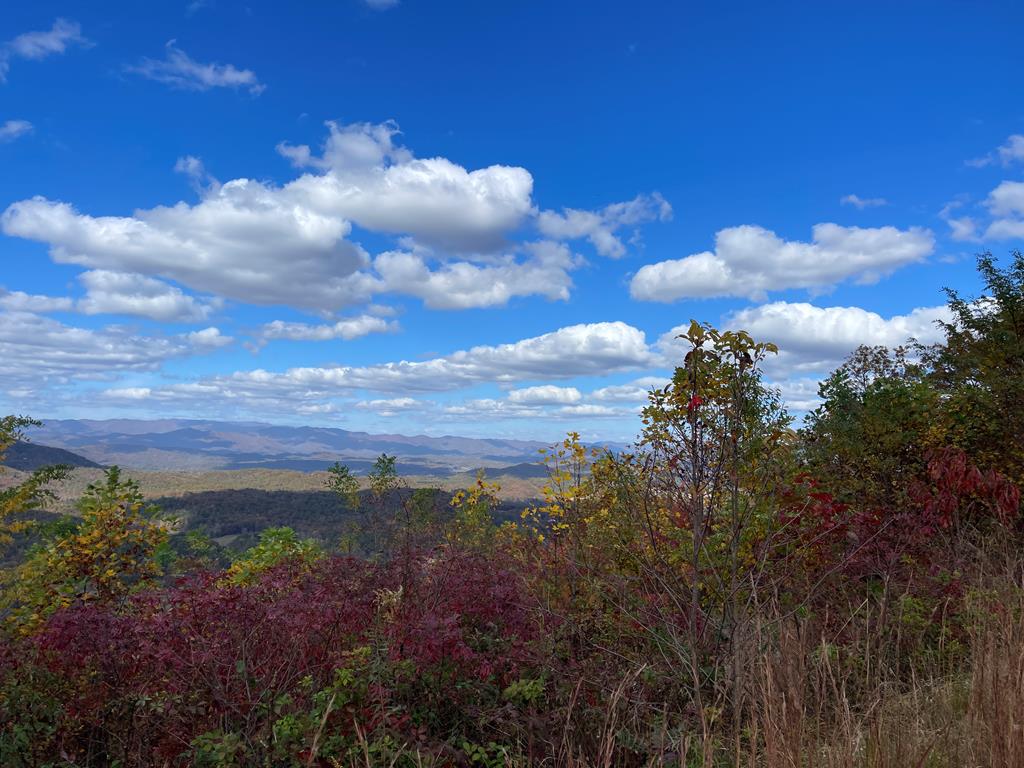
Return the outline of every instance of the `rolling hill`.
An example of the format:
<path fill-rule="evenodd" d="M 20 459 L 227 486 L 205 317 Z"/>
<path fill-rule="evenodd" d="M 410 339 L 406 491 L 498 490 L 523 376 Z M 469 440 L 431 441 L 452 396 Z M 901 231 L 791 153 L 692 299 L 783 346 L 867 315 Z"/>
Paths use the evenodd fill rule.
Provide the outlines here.
<path fill-rule="evenodd" d="M 100 468 L 102 465 L 66 449 L 24 441 L 20 441 L 13 444 L 7 451 L 3 461 L 4 466 L 26 472 L 31 472 L 42 467 L 59 464 L 74 467 Z"/>

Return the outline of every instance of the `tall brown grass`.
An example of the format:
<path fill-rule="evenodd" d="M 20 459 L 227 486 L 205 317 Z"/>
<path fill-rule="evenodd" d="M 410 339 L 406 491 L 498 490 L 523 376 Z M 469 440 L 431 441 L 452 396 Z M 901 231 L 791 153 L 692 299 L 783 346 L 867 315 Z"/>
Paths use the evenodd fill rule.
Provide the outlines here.
<path fill-rule="evenodd" d="M 756 694 L 750 717 L 747 743 L 732 755 L 731 764 L 785 768 L 1024 768 L 1024 592 L 1016 578 L 1019 568 L 1012 567 L 989 589 L 969 630 L 969 648 L 959 663 L 948 661 L 937 665 L 933 659 L 851 658 L 808 635 L 807 628 L 793 625 L 778 633 L 774 647 L 762 655 L 756 671 Z M 720 755 L 706 764 L 730 764 Z M 867 641 L 860 646 L 866 655 L 875 646 Z M 883 670 L 871 674 L 865 687 L 864 669 Z"/>

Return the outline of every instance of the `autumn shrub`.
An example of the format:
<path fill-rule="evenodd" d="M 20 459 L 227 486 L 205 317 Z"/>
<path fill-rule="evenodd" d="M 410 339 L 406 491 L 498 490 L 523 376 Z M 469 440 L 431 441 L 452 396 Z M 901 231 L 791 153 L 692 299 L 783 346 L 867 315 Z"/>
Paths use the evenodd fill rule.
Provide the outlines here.
<path fill-rule="evenodd" d="M 39 634 L 15 644 L 18 662 L 5 665 L 3 680 L 7 691 L 30 689 L 40 701 L 68 701 L 68 706 L 44 711 L 37 715 L 32 750 L 49 743 L 48 754 L 65 754 L 80 764 L 95 765 L 110 755 L 133 765 L 156 765 L 217 749 L 235 751 L 242 762 L 272 759 L 300 764 L 319 732 L 318 753 L 338 755 L 353 747 L 356 732 L 436 750 L 457 734 L 472 736 L 485 724 L 487 708 L 500 710 L 517 695 L 502 696 L 508 687 L 522 686 L 537 659 L 531 644 L 539 637 L 529 604 L 511 573 L 473 556 L 416 556 L 413 569 L 340 557 L 324 558 L 311 565 L 300 560 L 282 563 L 243 585 L 226 582 L 216 574 L 200 574 L 170 589 L 154 589 L 134 596 L 127 606 L 82 602 L 56 613 Z M 12 693 L 3 697 L 5 718 L 26 719 L 15 710 L 29 699 Z M 5 732 L 3 748 L 24 753 L 23 737 Z"/>

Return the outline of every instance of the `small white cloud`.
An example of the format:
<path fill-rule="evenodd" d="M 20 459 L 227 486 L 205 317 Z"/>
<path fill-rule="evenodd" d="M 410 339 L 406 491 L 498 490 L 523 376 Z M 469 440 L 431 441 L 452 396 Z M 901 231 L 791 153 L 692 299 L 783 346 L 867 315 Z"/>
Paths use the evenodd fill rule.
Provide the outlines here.
<path fill-rule="evenodd" d="M 1024 182 L 1008 181 L 1003 181 L 989 193 L 986 205 L 994 216 L 1017 216 L 1024 215 Z"/>
<path fill-rule="evenodd" d="M 581 418 L 636 417 L 636 409 L 619 409 L 597 404 L 575 404 L 550 407 L 546 404 L 527 404 L 506 400 L 484 398 L 467 400 L 459 404 L 446 406 L 442 410 L 443 415 L 461 422 L 469 420 L 482 421 L 514 420 L 521 419 L 563 419 L 572 421 Z"/>
<path fill-rule="evenodd" d="M 18 120 L 8 120 L 0 125 L 0 143 L 4 143 L 13 141 L 32 132 L 34 127 L 29 121 L 17 119 Z"/>
<path fill-rule="evenodd" d="M 257 336 L 262 344 L 269 340 L 282 339 L 308 341 L 323 341 L 337 339 L 352 340 L 369 334 L 391 332 L 398 329 L 398 322 L 385 320 L 367 313 L 356 317 L 344 318 L 332 324 L 312 325 L 301 323 L 276 320 L 264 325 Z"/>
<path fill-rule="evenodd" d="M 208 190 L 214 190 L 220 187 L 219 181 L 208 172 L 200 158 L 189 155 L 178 158 L 174 167 L 174 171 L 187 177 L 198 194 L 202 195 Z"/>
<path fill-rule="evenodd" d="M 595 417 L 599 418 L 610 417 L 620 417 L 624 415 L 633 415 L 632 411 L 613 408 L 608 406 L 593 404 L 581 404 L 577 405 L 564 406 L 556 411 L 558 415 L 564 417 Z"/>
<path fill-rule="evenodd" d="M 957 200 L 946 204 L 939 212 L 939 217 L 950 226 L 950 237 L 954 240 L 961 242 L 972 242 L 980 240 L 978 233 L 978 225 L 974 218 L 970 216 L 955 217 L 952 213 L 963 205 L 962 201 Z"/>
<path fill-rule="evenodd" d="M 101 395 L 106 398 L 121 400 L 144 400 L 150 398 L 152 394 L 152 390 L 147 387 L 123 387 L 121 388 L 113 388 L 105 390 Z"/>
<path fill-rule="evenodd" d="M 381 11 L 396 7 L 399 4 L 400 0 L 364 0 L 365 4 L 370 8 L 374 10 Z"/>
<path fill-rule="evenodd" d="M 663 388 L 670 383 L 669 379 L 661 377 L 643 377 L 623 385 L 613 385 L 600 388 L 590 393 L 590 398 L 604 402 L 644 403 L 648 401 L 648 396 L 651 390 Z"/>
<path fill-rule="evenodd" d="M 1016 134 L 1010 136 L 1005 144 L 999 147 L 997 150 L 1000 160 L 1003 165 L 1009 165 L 1015 162 L 1019 162 L 1024 161 L 1024 135 Z"/>
<path fill-rule="evenodd" d="M 315 404 L 312 403 L 308 404 L 301 404 L 295 407 L 295 411 L 300 414 L 307 415 L 315 415 L 320 416 L 333 414 L 338 412 L 338 407 L 332 403 L 327 403 Z"/>
<path fill-rule="evenodd" d="M 883 198 L 861 198 L 855 194 L 848 194 L 840 199 L 840 203 L 844 205 L 849 205 L 861 210 L 868 208 L 884 206 L 888 204 L 887 200 Z"/>
<path fill-rule="evenodd" d="M 1005 167 L 1017 162 L 1024 162 L 1024 135 L 1015 134 L 1008 137 L 1007 141 L 993 152 L 981 157 L 971 159 L 966 161 L 966 165 L 976 168 L 986 167 L 993 164 L 997 161 Z"/>
<path fill-rule="evenodd" d="M 556 404 L 565 405 L 579 403 L 582 398 L 580 391 L 574 387 L 563 387 L 551 385 L 541 385 L 511 390 L 507 395 L 509 402 L 526 405 L 549 405 Z"/>
<path fill-rule="evenodd" d="M 1024 237 L 1024 182 L 1008 181 L 1002 181 L 997 187 L 990 192 L 985 204 L 994 218 L 987 227 L 985 233 L 985 239 L 1014 239 Z"/>
<path fill-rule="evenodd" d="M 369 410 L 386 417 L 413 410 L 422 410 L 432 406 L 431 401 L 418 400 L 410 397 L 398 397 L 400 398 L 378 399 L 357 402 L 355 407 L 364 410 Z"/>
<path fill-rule="evenodd" d="M 128 67 L 128 71 L 146 78 L 186 90 L 206 91 L 215 88 L 223 88 L 244 89 L 253 95 L 258 95 L 266 89 L 252 70 L 240 69 L 231 64 L 209 63 L 197 62 L 175 45 L 175 40 L 170 40 L 166 46 L 167 52 L 165 60 L 157 60 L 146 58 L 136 66 Z"/>
<path fill-rule="evenodd" d="M 611 204 L 598 211 L 589 211 L 566 208 L 560 213 L 548 210 L 540 213 L 538 217 L 538 229 L 547 237 L 557 240 L 566 240 L 586 238 L 600 255 L 620 259 L 626 252 L 625 245 L 615 233 L 622 228 L 656 220 L 666 221 L 672 218 L 672 207 L 658 192 L 648 195 L 639 195 L 631 201 Z"/>
<path fill-rule="evenodd" d="M 51 55 L 62 54 L 72 45 L 87 46 L 92 44 L 86 38 L 82 38 L 80 24 L 59 17 L 49 30 L 23 33 L 0 46 L 0 83 L 5 82 L 12 59 L 39 60 Z"/>
<path fill-rule="evenodd" d="M 990 223 L 985 232 L 985 238 L 991 240 L 1024 239 L 1024 219 L 1012 218 L 994 220 Z"/>
<path fill-rule="evenodd" d="M 226 346 L 233 342 L 233 338 L 222 334 L 218 328 L 214 327 L 209 327 L 205 329 L 188 333 L 185 337 L 192 346 L 201 349 L 214 349 Z"/>

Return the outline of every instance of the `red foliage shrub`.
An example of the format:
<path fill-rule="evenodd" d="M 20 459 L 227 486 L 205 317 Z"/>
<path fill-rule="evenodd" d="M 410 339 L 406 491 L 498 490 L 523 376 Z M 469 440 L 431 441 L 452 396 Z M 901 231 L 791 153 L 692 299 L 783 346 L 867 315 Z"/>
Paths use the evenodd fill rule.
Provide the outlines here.
<path fill-rule="evenodd" d="M 201 574 L 171 588 L 142 593 L 122 610 L 84 604 L 55 614 L 43 632 L 20 648 L 21 663 L 8 665 L 7 675 L 27 669 L 25 654 L 51 674 L 65 703 L 55 730 L 52 753 L 85 758 L 92 754 L 122 755 L 132 765 L 160 764 L 187 753 L 196 735 L 212 732 L 238 733 L 251 745 L 268 741 L 275 721 L 284 714 L 308 710 L 313 694 L 330 683 L 337 669 L 350 669 L 359 680 L 363 698 L 335 711 L 332 726 L 351 734 L 356 720 L 365 733 L 379 727 L 414 729 L 400 687 L 414 685 L 418 675 L 430 680 L 433 696 L 456 703 L 467 682 L 486 681 L 498 693 L 531 658 L 530 642 L 537 636 L 526 601 L 510 573 L 478 557 L 447 555 L 434 559 L 412 556 L 403 562 L 376 564 L 345 557 L 325 558 L 307 570 L 283 564 L 248 586 L 229 585 L 214 574 Z M 408 665 L 416 671 L 412 676 L 393 673 Z M 388 666 L 373 670 L 374 658 Z"/>

